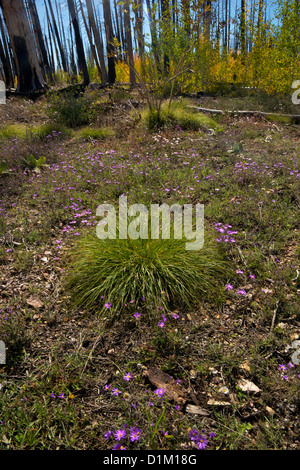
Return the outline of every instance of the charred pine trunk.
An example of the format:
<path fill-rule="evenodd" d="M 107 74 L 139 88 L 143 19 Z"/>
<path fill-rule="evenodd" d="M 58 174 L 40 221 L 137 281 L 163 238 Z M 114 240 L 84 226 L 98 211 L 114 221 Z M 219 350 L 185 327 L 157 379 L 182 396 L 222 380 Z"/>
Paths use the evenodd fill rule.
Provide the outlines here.
<path fill-rule="evenodd" d="M 114 38 L 112 24 L 110 4 L 110 0 L 103 0 L 103 8 L 105 28 L 107 44 L 107 49 L 108 71 L 108 80 L 109 84 L 114 84 L 116 79 L 115 62 L 115 56 L 114 43 L 113 45 Z"/>
<path fill-rule="evenodd" d="M 75 7 L 74 0 L 68 0 L 68 5 L 71 18 L 73 26 L 75 37 L 76 47 L 78 59 L 78 67 L 83 76 L 83 83 L 86 87 L 90 83 L 86 60 L 85 55 L 84 48 L 79 26 L 77 14 Z"/>
<path fill-rule="evenodd" d="M 99 30 L 96 25 L 96 21 L 95 19 L 93 5 L 91 0 L 86 0 L 86 4 L 87 8 L 89 22 L 92 30 L 99 60 L 101 71 L 101 82 L 104 86 L 107 82 L 107 74 L 105 62 L 103 43 Z"/>
<path fill-rule="evenodd" d="M 24 2 L 23 0 L 0 0 L 0 5 L 8 32 L 16 66 L 17 77 L 18 81 L 17 86 L 17 92 L 27 94 L 45 90 L 47 87 L 39 61 L 34 35 L 31 29 Z"/>
<path fill-rule="evenodd" d="M 126 38 L 127 52 L 129 68 L 130 78 L 130 84 L 135 87 L 136 82 L 136 78 L 134 66 L 134 59 L 132 41 L 131 27 L 130 14 L 130 9 L 129 0 L 125 0 L 124 7 L 124 22 Z"/>
<path fill-rule="evenodd" d="M 57 25 L 52 6 L 51 1 L 52 0 L 48 0 L 48 4 L 51 17 L 52 20 L 51 25 L 56 38 L 56 42 L 60 53 L 61 63 L 62 67 L 65 72 L 68 72 L 67 60 L 66 59 L 65 53 L 63 49 L 62 44 Z"/>

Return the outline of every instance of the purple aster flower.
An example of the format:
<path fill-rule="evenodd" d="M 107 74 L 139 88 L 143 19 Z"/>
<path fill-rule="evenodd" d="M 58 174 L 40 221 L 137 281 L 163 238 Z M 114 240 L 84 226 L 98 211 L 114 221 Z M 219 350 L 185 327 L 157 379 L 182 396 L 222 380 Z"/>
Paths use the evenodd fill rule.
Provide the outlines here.
<path fill-rule="evenodd" d="M 118 429 L 114 435 L 116 440 L 119 441 L 124 438 L 125 438 L 126 434 L 126 431 L 121 429 L 119 431 Z"/>
<path fill-rule="evenodd" d="M 288 363 L 288 367 L 290 368 L 294 368 L 295 367 L 293 363 L 289 362 L 291 363 Z"/>
<path fill-rule="evenodd" d="M 199 436 L 199 431 L 195 429 L 192 429 L 189 433 L 189 438 L 193 441 L 197 441 L 197 440 Z"/>
<path fill-rule="evenodd" d="M 109 430 L 104 436 L 106 440 L 109 440 L 112 435 L 113 435 L 113 431 Z"/>
<path fill-rule="evenodd" d="M 127 373 L 124 377 L 123 375 L 123 379 L 126 381 L 130 381 L 133 377 L 131 373 Z"/>
<path fill-rule="evenodd" d="M 163 396 L 165 392 L 165 390 L 161 388 L 159 388 L 155 390 L 154 393 L 155 395 L 159 396 Z"/>
<path fill-rule="evenodd" d="M 200 436 L 199 436 L 196 442 L 199 450 L 203 450 L 207 446 L 208 442 L 205 436 L 206 435 L 202 435 Z"/>
<path fill-rule="evenodd" d="M 112 304 L 108 302 L 108 303 L 105 304 L 105 308 L 109 309 L 110 307 L 111 309 Z"/>
<path fill-rule="evenodd" d="M 106 384 L 104 387 L 104 389 L 105 391 L 109 389 L 111 386 L 112 385 Z"/>
<path fill-rule="evenodd" d="M 163 321 L 159 321 L 158 324 L 159 327 L 162 328 L 164 327 L 165 323 Z"/>
<path fill-rule="evenodd" d="M 131 442 L 138 441 L 140 438 L 142 430 L 136 427 L 132 427 L 131 429 L 130 427 L 130 440 Z"/>
<path fill-rule="evenodd" d="M 233 288 L 234 287 L 230 284 L 226 284 L 225 288 L 228 290 L 232 290 Z"/>
<path fill-rule="evenodd" d="M 243 289 L 239 289 L 238 288 L 237 293 L 243 295 L 247 295 L 246 291 Z"/>
<path fill-rule="evenodd" d="M 112 450 L 126 450 L 126 447 L 120 443 L 116 443 L 113 447 Z"/>
<path fill-rule="evenodd" d="M 289 380 L 288 376 L 284 375 L 282 377 L 285 381 L 289 381 Z"/>
<path fill-rule="evenodd" d="M 278 368 L 278 369 L 283 371 L 287 370 L 286 366 L 282 364 L 280 364 Z"/>
<path fill-rule="evenodd" d="M 113 388 L 112 391 L 113 395 L 117 396 L 122 392 L 116 388 Z"/>
<path fill-rule="evenodd" d="M 216 436 L 217 435 L 213 432 L 211 432 L 209 436 L 210 439 L 214 439 Z"/>
<path fill-rule="evenodd" d="M 135 318 L 140 318 L 141 314 L 138 312 L 137 311 L 134 315 Z"/>

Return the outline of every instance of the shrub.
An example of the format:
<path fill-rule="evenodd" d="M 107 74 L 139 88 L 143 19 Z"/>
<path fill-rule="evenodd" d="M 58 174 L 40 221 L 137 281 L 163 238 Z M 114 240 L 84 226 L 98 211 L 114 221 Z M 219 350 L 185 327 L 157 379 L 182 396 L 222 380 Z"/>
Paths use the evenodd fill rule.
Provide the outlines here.
<path fill-rule="evenodd" d="M 71 255 L 70 261 L 70 268 L 67 275 L 66 285 L 71 293 L 74 306 L 95 310 L 101 315 L 105 310 L 105 304 L 109 303 L 113 307 L 109 310 L 113 316 L 117 316 L 123 312 L 124 306 L 134 300 L 135 304 L 140 303 L 145 297 L 147 306 L 170 308 L 178 306 L 189 307 L 197 306 L 203 299 L 210 300 L 220 299 L 221 287 L 220 279 L 224 279 L 228 275 L 227 264 L 213 239 L 206 235 L 203 248 L 197 251 L 186 250 L 185 244 L 187 240 L 169 239 L 109 239 L 101 240 L 94 234 L 89 234 L 78 242 Z"/>
<path fill-rule="evenodd" d="M 69 127 L 73 128 L 90 123 L 94 113 L 91 100 L 83 95 L 75 95 L 74 92 L 65 92 L 67 93 L 52 96 L 47 112 L 50 119 L 56 122 L 64 124 Z"/>

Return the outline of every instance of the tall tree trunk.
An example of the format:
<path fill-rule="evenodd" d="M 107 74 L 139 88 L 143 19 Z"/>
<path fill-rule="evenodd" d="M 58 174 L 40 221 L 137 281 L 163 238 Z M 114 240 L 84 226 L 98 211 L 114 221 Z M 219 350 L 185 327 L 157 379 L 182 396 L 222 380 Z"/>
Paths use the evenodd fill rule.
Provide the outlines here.
<path fill-rule="evenodd" d="M 130 79 L 130 84 L 135 87 L 136 82 L 136 78 L 135 74 L 134 63 L 133 49 L 132 42 L 131 25 L 130 16 L 130 9 L 129 0 L 125 0 L 124 5 L 124 21 L 126 38 L 127 50 L 128 61 L 129 65 Z"/>
<path fill-rule="evenodd" d="M 90 30 L 87 23 L 83 7 L 82 2 L 82 0 L 79 0 L 80 9 L 81 13 L 84 23 L 86 31 L 90 45 L 92 57 L 96 65 L 97 70 L 100 77 L 101 77 L 101 68 L 99 63 L 98 58 L 95 47 Z"/>
<path fill-rule="evenodd" d="M 153 15 L 152 8 L 151 10 L 150 0 L 146 0 L 146 2 L 148 14 L 149 19 L 151 36 L 153 52 L 154 53 L 154 57 L 157 69 L 160 71 L 160 63 L 158 51 L 158 42 L 157 38 L 155 21 Z"/>
<path fill-rule="evenodd" d="M 2 41 L 1 45 L 2 45 L 1 53 L 0 57 L 2 62 L 6 81 L 6 86 L 9 88 L 13 88 L 14 86 L 13 68 L 11 63 L 9 50 L 6 39 L 2 19 L 0 16 L 0 38 L 2 34 Z M 0 41 L 1 43 L 1 38 Z"/>
<path fill-rule="evenodd" d="M 30 93 L 43 90 L 47 87 L 39 61 L 34 36 L 31 29 L 25 6 L 23 0 L 0 0 L 0 5 L 7 28 L 15 60 L 18 81 L 17 88 L 17 92 L 24 93 Z"/>
<path fill-rule="evenodd" d="M 46 77 L 50 78 L 50 73 L 49 62 L 43 35 L 41 26 L 36 6 L 35 0 L 27 0 L 32 22 L 36 37 L 36 40 L 39 46 L 44 68 L 46 75 Z"/>
<path fill-rule="evenodd" d="M 67 61 L 65 55 L 65 53 L 62 46 L 61 40 L 58 29 L 56 19 L 54 15 L 54 14 L 51 2 L 53 0 L 48 0 L 48 4 L 50 13 L 52 19 L 52 23 L 51 23 L 56 39 L 57 44 L 60 54 L 62 67 L 65 72 L 68 72 Z"/>
<path fill-rule="evenodd" d="M 114 84 L 116 79 L 115 62 L 115 56 L 114 58 L 115 53 L 113 41 L 114 39 L 111 16 L 110 0 L 103 0 L 103 8 L 105 27 L 107 46 L 108 73 L 108 80 L 109 84 Z"/>
<path fill-rule="evenodd" d="M 83 84 L 87 86 L 90 82 L 89 77 L 86 60 L 84 48 L 79 26 L 76 9 L 75 10 L 75 5 L 73 0 L 68 0 L 68 5 L 71 18 L 73 26 L 75 37 L 76 47 L 78 59 L 78 66 L 80 71 L 83 75 Z"/>
<path fill-rule="evenodd" d="M 143 79 L 145 74 L 144 53 L 144 48 L 143 27 L 143 5 L 142 0 L 135 0 L 134 8 L 133 8 L 135 16 L 135 26 L 138 49 L 141 66 L 141 75 Z"/>
<path fill-rule="evenodd" d="M 104 53 L 103 42 L 100 35 L 99 30 L 96 25 L 96 23 L 94 13 L 93 5 L 91 0 L 86 0 L 86 4 L 88 13 L 88 17 L 90 25 L 92 29 L 95 43 L 97 50 L 101 71 L 101 82 L 103 86 L 107 83 L 107 74 L 105 62 Z"/>
<path fill-rule="evenodd" d="M 163 31 L 165 30 L 167 35 L 169 34 L 170 20 L 170 15 L 169 0 L 161 0 L 161 10 L 163 25 Z M 170 60 L 169 58 L 169 54 L 166 52 L 164 52 L 164 69 L 165 73 L 168 73 L 169 69 Z"/>
<path fill-rule="evenodd" d="M 243 64 L 245 60 L 246 50 L 246 10 L 245 12 L 246 4 L 245 6 L 246 1 L 245 0 L 241 0 L 241 12 L 240 31 L 240 36 L 241 52 L 242 62 Z"/>

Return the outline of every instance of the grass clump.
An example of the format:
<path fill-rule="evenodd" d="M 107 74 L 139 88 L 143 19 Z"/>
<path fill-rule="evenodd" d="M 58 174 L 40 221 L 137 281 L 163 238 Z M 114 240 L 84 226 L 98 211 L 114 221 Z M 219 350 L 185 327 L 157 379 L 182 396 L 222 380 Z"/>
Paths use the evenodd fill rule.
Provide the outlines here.
<path fill-rule="evenodd" d="M 0 140 L 10 140 L 15 138 L 18 139 L 25 139 L 28 135 L 28 129 L 25 125 L 21 124 L 7 124 L 9 125 L 2 126 L 0 129 Z"/>
<path fill-rule="evenodd" d="M 102 315 L 108 307 L 114 316 L 122 313 L 125 307 L 134 299 L 135 305 L 145 303 L 154 308 L 161 306 L 167 309 L 182 306 L 189 307 L 196 306 L 204 299 L 216 300 L 221 293 L 220 280 L 226 277 L 226 263 L 212 240 L 207 235 L 202 249 L 195 251 L 186 250 L 185 240 L 167 239 L 100 239 L 94 234 L 90 234 L 78 242 L 71 257 L 71 265 L 67 278 L 67 286 L 71 293 L 75 305 L 95 310 Z"/>
<path fill-rule="evenodd" d="M 142 122 L 149 130 L 153 130 L 161 128 L 180 128 L 183 130 L 189 130 L 196 131 L 200 129 L 213 129 L 221 132 L 221 128 L 215 120 L 202 113 L 200 113 L 193 109 L 188 101 L 182 100 L 177 100 L 172 102 L 170 106 L 168 101 L 164 102 L 159 109 L 155 108 L 151 109 L 148 108 L 141 113 Z"/>

